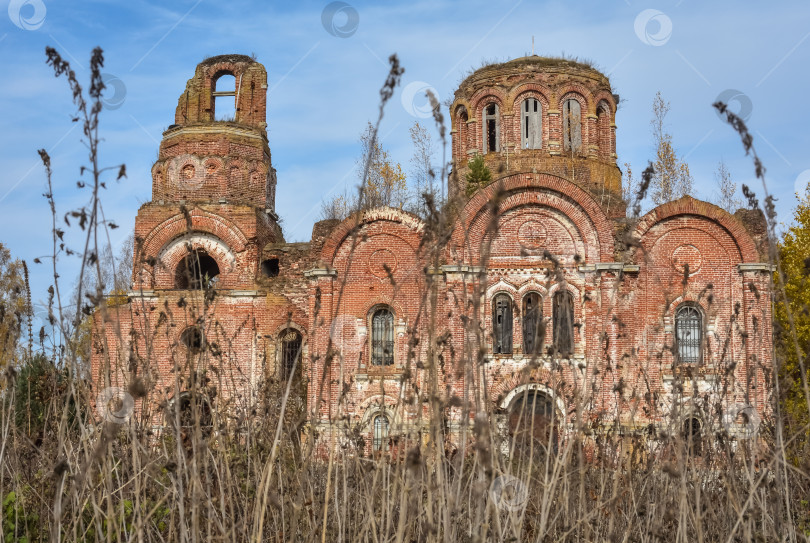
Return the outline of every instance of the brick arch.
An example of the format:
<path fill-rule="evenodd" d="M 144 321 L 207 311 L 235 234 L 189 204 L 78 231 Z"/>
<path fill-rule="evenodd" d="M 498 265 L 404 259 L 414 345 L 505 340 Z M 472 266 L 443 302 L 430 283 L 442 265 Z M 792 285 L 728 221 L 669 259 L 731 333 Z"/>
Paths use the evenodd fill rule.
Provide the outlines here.
<path fill-rule="evenodd" d="M 529 372 L 518 371 L 511 374 L 505 374 L 502 379 L 493 380 L 489 391 L 490 397 L 499 408 L 509 398 L 511 392 L 528 385 L 539 385 L 550 390 L 555 390 L 555 387 L 551 385 L 563 380 L 559 377 L 554 375 L 550 369 L 546 368 L 541 365 Z M 555 391 L 554 396 L 559 397 L 562 401 L 562 395 Z"/>
<path fill-rule="evenodd" d="M 544 103 L 544 107 L 548 109 L 551 105 L 553 103 L 555 94 L 549 87 L 543 84 L 531 82 L 524 83 L 521 83 L 510 89 L 507 99 L 513 106 L 519 102 L 519 98 L 524 94 L 533 92 L 538 94 L 541 99 Z"/>
<path fill-rule="evenodd" d="M 410 228 L 421 235 L 424 225 L 423 221 L 415 215 L 395 208 L 387 207 L 380 207 L 361 212 L 345 219 L 334 228 L 324 244 L 320 254 L 321 262 L 328 264 L 332 264 L 339 248 L 354 232 L 359 232 L 360 228 L 376 221 L 385 221 L 400 225 L 404 228 Z"/>
<path fill-rule="evenodd" d="M 518 295 L 521 299 L 529 293 L 533 292 L 538 294 L 545 300 L 549 294 L 549 290 L 544 286 L 538 282 L 533 278 L 532 278 L 523 284 L 518 288 Z"/>
<path fill-rule="evenodd" d="M 363 313 L 359 318 L 368 321 L 376 310 L 383 307 L 389 307 L 393 312 L 395 319 L 395 323 L 400 320 L 408 320 L 408 315 L 401 302 L 390 295 L 378 295 L 363 301 L 362 305 L 363 309 Z"/>
<path fill-rule="evenodd" d="M 507 393 L 506 393 L 498 404 L 499 408 L 505 411 L 511 410 L 516 403 L 526 391 L 532 391 L 539 392 L 548 396 L 555 406 L 561 419 L 559 423 L 565 425 L 567 415 L 565 402 L 559 393 L 552 387 L 542 383 L 531 382 L 529 383 L 519 384 L 515 386 Z"/>
<path fill-rule="evenodd" d="M 567 83 L 569 84 L 562 85 L 556 89 L 557 93 L 558 108 L 561 110 L 563 101 L 573 95 L 581 98 L 583 107 L 582 112 L 583 117 L 586 115 L 595 113 L 595 103 L 594 96 L 590 89 L 582 85 L 574 83 Z"/>
<path fill-rule="evenodd" d="M 452 107 L 451 124 L 451 148 L 454 160 L 458 162 L 464 162 L 469 144 L 470 127 L 468 126 L 466 121 L 461 121 L 461 111 L 466 112 L 468 122 L 470 118 L 471 107 L 466 100 L 461 99 L 454 102 Z"/>
<path fill-rule="evenodd" d="M 154 257 L 161 251 L 163 247 L 176 238 L 191 232 L 209 233 L 220 239 L 233 251 L 238 253 L 244 251 L 248 240 L 235 223 L 219 215 L 202 210 L 197 207 L 188 211 L 190 226 L 183 214 L 177 214 L 165 220 L 152 229 L 143 242 L 143 254 L 147 257 Z"/>
<path fill-rule="evenodd" d="M 735 243 L 740 253 L 742 262 L 759 262 L 759 255 L 754 242 L 740 220 L 717 206 L 707 202 L 695 199 L 689 196 L 685 196 L 680 199 L 663 204 L 655 208 L 643 216 L 639 221 L 634 231 L 634 238 L 639 241 L 643 240 L 645 235 L 657 224 L 673 217 L 691 215 L 706 219 L 715 223 L 727 232 Z"/>
<path fill-rule="evenodd" d="M 571 200 L 567 204 L 556 209 L 568 217 L 577 227 L 581 235 L 589 230 L 595 234 L 598 241 L 597 256 L 603 261 L 612 261 L 614 249 L 613 227 L 602 210 L 590 194 L 571 182 L 549 174 L 534 174 L 520 173 L 505 177 L 478 191 L 463 209 L 452 236 L 451 251 L 460 249 L 465 259 L 470 258 L 471 252 L 466 240 L 466 233 L 480 216 L 491 216 L 490 204 L 495 198 L 501 188 L 505 191 L 506 196 L 501 198 L 501 203 L 505 202 L 511 206 L 498 209 L 500 214 L 520 205 L 520 193 L 535 192 L 539 189 L 544 189 L 560 196 L 562 200 Z"/>
<path fill-rule="evenodd" d="M 187 243 L 194 249 L 203 249 L 216 261 L 221 281 L 221 286 L 225 287 L 232 283 L 234 273 L 237 267 L 237 258 L 222 240 L 210 234 L 201 234 L 197 232 L 174 238 L 168 243 L 162 247 L 157 256 L 157 262 L 148 277 L 150 288 L 176 288 L 175 281 L 177 268 L 183 260 L 188 252 L 186 248 Z"/>
<path fill-rule="evenodd" d="M 515 302 L 518 296 L 518 288 L 509 281 L 501 278 L 498 281 L 488 287 L 486 291 L 486 299 L 491 301 L 497 294 L 504 293 L 506 294 Z"/>
<path fill-rule="evenodd" d="M 458 117 L 461 108 L 464 108 L 466 110 L 469 120 L 470 113 L 473 109 L 468 101 L 463 99 L 459 99 L 454 102 L 452 106 L 451 125 L 451 129 L 458 130 L 458 126 L 455 124 Z"/>
<path fill-rule="evenodd" d="M 472 107 L 471 111 L 475 114 L 477 119 L 479 112 L 483 107 L 483 104 L 487 97 L 491 96 L 496 99 L 500 108 L 503 108 L 507 101 L 507 95 L 499 89 L 490 87 L 485 87 L 474 93 L 468 100 Z"/>
<path fill-rule="evenodd" d="M 615 115 L 617 108 L 612 94 L 606 90 L 600 90 L 593 94 L 593 100 L 596 105 L 603 101 L 607 103 L 609 107 L 611 115 L 611 121 L 615 120 Z"/>

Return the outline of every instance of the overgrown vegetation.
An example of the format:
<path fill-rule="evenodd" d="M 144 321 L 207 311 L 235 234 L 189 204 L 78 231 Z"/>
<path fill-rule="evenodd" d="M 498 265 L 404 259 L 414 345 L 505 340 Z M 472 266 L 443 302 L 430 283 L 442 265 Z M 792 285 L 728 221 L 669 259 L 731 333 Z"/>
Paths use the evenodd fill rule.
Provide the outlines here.
<path fill-rule="evenodd" d="M 480 154 L 476 154 L 468 163 L 469 171 L 466 176 L 466 196 L 471 197 L 475 192 L 484 187 L 492 181 L 492 176 L 491 172 L 485 163 L 484 156 Z"/>
<path fill-rule="evenodd" d="M 403 375 L 402 385 L 415 394 L 426 415 L 380 453 L 366 458 L 356 445 L 367 435 L 359 428 L 349 428 L 349 439 L 332 442 L 325 456 L 315 448 L 320 429 L 306 424 L 305 388 L 323 386 L 323 381 L 306 383 L 294 366 L 286 377 L 268 374 L 257 398 L 224 398 L 219 393 L 229 374 L 227 337 L 215 333 L 190 339 L 185 350 L 173 344 L 175 391 L 189 394 L 159 408 L 146 402 L 133 413 L 122 395 L 98 395 L 110 385 L 112 341 L 129 356 L 125 392 L 137 400 L 149 393 L 142 369 L 155 337 L 145 336 L 146 352 L 124 350 L 131 340 L 106 327 L 109 311 L 139 311 L 137 304 L 113 307 L 102 294 L 121 285 L 102 270 L 98 240 L 108 226 L 96 216 L 104 170 L 98 164 L 102 53 L 93 51 L 89 102 L 66 61 L 50 48 L 47 59 L 58 77 L 67 76 L 89 146 L 91 204 L 68 215 L 86 234 L 82 272 L 75 300 L 91 308 L 102 333 L 94 347 L 106 356 L 101 382 L 91 383 L 77 336 L 84 312 L 68 317 L 59 298 L 58 261 L 66 253 L 50 187 L 46 195 L 54 213 L 54 286 L 51 292 L 52 349 L 32 356 L 19 342 L 26 314 L 25 295 L 15 287 L 8 290 L 18 312 L 6 337 L 16 345 L 5 350 L 17 371 L 7 371 L 0 411 L 0 541 L 397 541 L 481 542 L 486 541 L 803 541 L 810 532 L 805 440 L 808 403 L 804 359 L 809 331 L 804 283 L 808 273 L 810 203 L 804 200 L 782 248 L 783 263 L 776 282 L 782 289 L 777 367 L 783 369 L 789 424 L 784 425 L 779 404 L 756 436 L 733 436 L 721 425 L 709 427 L 702 440 L 682 431 L 677 416 L 660 428 L 623 426 L 616 416 L 606 412 L 602 421 L 581 417 L 585 396 L 567 413 L 572 421 L 563 439 L 553 413 L 547 418 L 527 395 L 506 431 L 490 405 L 471 387 L 452 397 L 438 386 L 444 338 L 436 332 L 437 280 L 425 270 L 424 302 L 431 324 L 425 337 L 409 330 L 412 343 L 426 346 L 412 363 L 424 376 Z M 381 93 L 380 118 L 368 131 L 356 207 L 397 204 L 402 172 L 380 150 L 376 135 L 382 112 L 402 74 L 395 56 Z M 200 283 L 196 293 L 163 313 L 172 326 L 191 320 L 207 330 L 218 330 L 212 315 L 217 301 L 216 284 Z M 662 169 L 646 168 L 630 204 L 635 219 L 651 182 L 660 195 L 682 185 L 684 172 L 672 152 L 658 150 Z M 486 347 L 479 303 L 487 284 L 473 284 L 465 327 L 478 341 L 456 354 L 460 373 L 477 373 Z M 424 190 L 425 256 L 435 270 L 454 219 Z M 446 449 L 446 411 L 452 408 L 473 416 L 474 424 L 460 429 L 463 438 L 459 449 Z M 472 192 L 492 180 L 481 156 L 474 157 L 467 182 Z M 744 123 L 728 114 L 748 153 L 753 148 Z M 558 263 L 544 280 L 548 288 L 566 280 Z M 548 362 L 558 376 L 568 362 L 552 357 Z M 445 128 L 437 104 L 434 116 L 443 145 Z M 87 287 L 84 278 L 91 265 L 98 281 Z M 0 277 L 3 285 L 21 285 L 14 274 Z M 766 194 L 766 212 L 772 232 L 773 208 Z M 749 206 L 758 208 L 759 202 L 746 186 Z M 447 180 L 448 166 L 444 162 L 437 178 Z M 410 409 L 403 396 L 393 409 Z M 50 158 L 41 150 L 50 182 Z M 619 387 L 608 393 L 623 397 L 628 392 Z M 754 154 L 757 176 L 765 172 Z M 136 245 L 134 267 L 143 258 Z"/>

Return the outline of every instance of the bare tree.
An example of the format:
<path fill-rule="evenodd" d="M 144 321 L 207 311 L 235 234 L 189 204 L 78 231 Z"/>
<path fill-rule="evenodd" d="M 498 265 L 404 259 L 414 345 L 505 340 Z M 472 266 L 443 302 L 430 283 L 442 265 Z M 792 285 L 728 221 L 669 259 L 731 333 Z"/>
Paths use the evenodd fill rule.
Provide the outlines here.
<path fill-rule="evenodd" d="M 351 214 L 353 205 L 356 204 L 356 197 L 352 199 L 344 190 L 344 193 L 336 195 L 321 202 L 320 220 L 342 220 Z"/>
<path fill-rule="evenodd" d="M 742 201 L 737 195 L 737 185 L 732 178 L 723 160 L 721 158 L 714 175 L 717 183 L 719 194 L 719 198 L 716 204 L 730 213 L 734 213 L 738 209 L 742 207 Z"/>
<path fill-rule="evenodd" d="M 653 117 L 651 121 L 652 131 L 656 146 L 656 160 L 654 164 L 655 173 L 653 178 L 651 196 L 654 203 L 658 205 L 689 195 L 693 192 L 693 181 L 688 164 L 678 157 L 672 143 L 672 135 L 666 131 L 665 120 L 670 108 L 669 102 L 665 101 L 659 91 L 656 95 L 653 102 Z"/>
<path fill-rule="evenodd" d="M 426 128 L 416 121 L 409 130 L 410 135 L 414 148 L 413 155 L 410 160 L 411 166 L 411 178 L 415 195 L 412 199 L 414 211 L 420 215 L 425 215 L 425 200 L 424 195 L 428 195 L 436 202 L 439 198 L 439 188 L 436 183 L 436 175 L 432 165 L 434 159 L 435 147 L 432 137 Z"/>
<path fill-rule="evenodd" d="M 359 193 L 352 196 L 343 193 L 321 203 L 321 218 L 342 220 L 354 212 L 381 206 L 404 208 L 408 202 L 407 180 L 401 165 L 393 160 L 388 152 L 375 137 L 373 124 L 369 123 L 360 136 L 361 154 L 357 159 L 358 175 L 362 189 Z M 365 184 L 362 179 L 367 172 Z"/>
<path fill-rule="evenodd" d="M 625 170 L 624 181 L 622 185 L 622 197 L 627 203 L 632 202 L 637 191 L 638 190 L 640 181 L 634 177 L 630 163 L 625 162 L 624 164 Z"/>
<path fill-rule="evenodd" d="M 360 196 L 360 209 L 367 209 L 381 206 L 404 207 L 408 200 L 406 177 L 400 164 L 392 160 L 389 153 L 374 136 L 374 128 L 370 121 L 360 137 L 361 155 L 358 159 L 358 176 L 362 182 L 365 164 L 368 163 L 368 174 L 364 192 Z"/>

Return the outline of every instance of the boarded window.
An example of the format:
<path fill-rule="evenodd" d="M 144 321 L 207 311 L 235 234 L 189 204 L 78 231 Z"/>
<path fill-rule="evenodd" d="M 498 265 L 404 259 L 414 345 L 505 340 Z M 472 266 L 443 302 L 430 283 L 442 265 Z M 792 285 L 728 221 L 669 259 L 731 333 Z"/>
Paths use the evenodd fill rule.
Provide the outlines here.
<path fill-rule="evenodd" d="M 500 130 L 499 126 L 498 109 L 498 104 L 492 103 L 485 107 L 484 112 L 483 124 L 484 130 L 484 141 L 483 143 L 484 153 L 495 152 L 499 151 Z"/>
<path fill-rule="evenodd" d="M 683 304 L 676 310 L 675 319 L 675 339 L 676 355 L 678 363 L 693 364 L 700 363 L 702 359 L 702 337 L 703 333 L 702 320 L 702 314 L 698 308 L 690 304 Z"/>
<path fill-rule="evenodd" d="M 538 293 L 532 292 L 526 295 L 523 299 L 523 320 L 522 324 L 523 342 L 523 350 L 525 355 L 538 355 L 542 353 L 545 333 L 545 327 L 543 321 L 542 299 Z"/>
<path fill-rule="evenodd" d="M 372 445 L 373 451 L 383 451 L 388 449 L 388 439 L 390 423 L 387 417 L 383 415 L 376 415 L 373 419 L 373 434 Z"/>
<path fill-rule="evenodd" d="M 555 349 L 563 356 L 567 356 L 573 353 L 574 339 L 574 306 L 573 297 L 569 291 L 557 291 L 554 296 L 553 301 L 553 323 L 554 345 Z"/>
<path fill-rule="evenodd" d="M 301 363 L 302 337 L 298 331 L 293 329 L 288 329 L 280 334 L 281 350 L 281 376 L 284 380 L 288 380 L 292 375 L 299 373 L 300 363 Z"/>
<path fill-rule="evenodd" d="M 523 149 L 540 149 L 541 147 L 542 122 L 541 111 L 541 105 L 537 99 L 530 98 L 523 101 L 521 112 L 521 136 L 522 143 L 521 145 Z"/>
<path fill-rule="evenodd" d="M 512 299 L 507 295 L 502 293 L 495 296 L 493 303 L 493 354 L 512 354 L 512 328 L 513 324 L 512 309 Z"/>
<path fill-rule="evenodd" d="M 581 107 L 579 102 L 574 99 L 569 99 L 564 101 L 563 106 L 563 134 L 564 150 L 576 152 L 580 150 L 582 145 L 581 124 Z"/>
<path fill-rule="evenodd" d="M 392 312 L 386 308 L 382 308 L 375 311 L 372 316 L 371 353 L 371 365 L 382 366 L 394 365 L 394 317 Z"/>

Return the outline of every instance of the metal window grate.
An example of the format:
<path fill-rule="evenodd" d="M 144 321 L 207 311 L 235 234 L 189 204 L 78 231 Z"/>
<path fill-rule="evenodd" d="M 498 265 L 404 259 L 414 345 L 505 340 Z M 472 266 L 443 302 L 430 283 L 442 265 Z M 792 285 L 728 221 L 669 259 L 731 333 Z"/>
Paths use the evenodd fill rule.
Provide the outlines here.
<path fill-rule="evenodd" d="M 545 330 L 543 324 L 543 318 L 542 299 L 538 293 L 531 292 L 526 295 L 523 300 L 523 326 L 522 330 L 523 338 L 523 346 L 524 354 L 529 355 L 541 354 L 544 341 Z"/>
<path fill-rule="evenodd" d="M 679 307 L 676 313 L 675 320 L 675 335 L 677 358 L 678 362 L 690 364 L 700 363 L 702 356 L 702 316 L 700 311 L 696 307 L 689 305 Z"/>
<path fill-rule="evenodd" d="M 512 313 L 512 302 L 508 295 L 504 294 L 499 294 L 495 296 L 493 303 L 493 354 L 508 354 L 512 353 L 512 324 L 513 320 Z"/>
<path fill-rule="evenodd" d="M 372 365 L 385 366 L 394 364 L 394 320 L 393 313 L 387 309 L 383 308 L 377 310 L 372 317 L 372 327 L 371 348 L 372 346 L 371 361 Z"/>
<path fill-rule="evenodd" d="M 568 355 L 573 352 L 574 314 L 574 306 L 573 297 L 569 291 L 559 291 L 555 293 L 553 300 L 553 321 L 554 347 L 563 355 Z"/>
<path fill-rule="evenodd" d="M 300 366 L 300 357 L 302 342 L 301 334 L 294 330 L 287 330 L 281 334 L 282 351 L 282 376 L 286 381 L 291 376 L 294 370 Z"/>
<path fill-rule="evenodd" d="M 389 430 L 389 423 L 388 418 L 382 415 L 376 415 L 373 420 L 373 433 L 372 446 L 374 451 L 387 450 L 387 445 Z"/>

